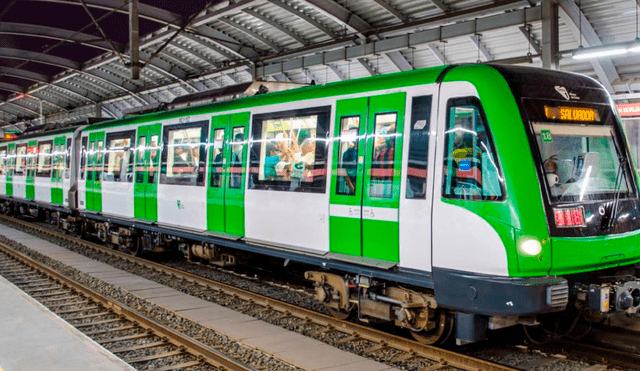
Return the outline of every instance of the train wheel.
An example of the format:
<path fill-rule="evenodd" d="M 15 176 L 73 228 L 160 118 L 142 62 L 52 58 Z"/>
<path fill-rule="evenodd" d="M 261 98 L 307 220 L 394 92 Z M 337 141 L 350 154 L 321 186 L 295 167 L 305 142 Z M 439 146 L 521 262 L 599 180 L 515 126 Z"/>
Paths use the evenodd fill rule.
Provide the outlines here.
<path fill-rule="evenodd" d="M 436 326 L 433 330 L 427 331 L 411 331 L 412 336 L 419 342 L 424 344 L 431 345 L 443 344 L 447 341 L 453 332 L 454 326 L 454 318 L 452 314 L 443 310 L 441 310 L 436 313 Z"/>
<path fill-rule="evenodd" d="M 326 307 L 329 312 L 332 316 L 341 320 L 348 320 L 352 319 L 355 315 L 356 313 L 355 306 L 353 306 L 348 309 L 336 309 L 328 307 Z"/>
<path fill-rule="evenodd" d="M 143 237 L 142 235 L 137 238 L 136 243 L 134 248 L 130 250 L 130 251 L 133 256 L 140 257 L 142 256 L 144 252 L 145 242 L 144 235 Z"/>

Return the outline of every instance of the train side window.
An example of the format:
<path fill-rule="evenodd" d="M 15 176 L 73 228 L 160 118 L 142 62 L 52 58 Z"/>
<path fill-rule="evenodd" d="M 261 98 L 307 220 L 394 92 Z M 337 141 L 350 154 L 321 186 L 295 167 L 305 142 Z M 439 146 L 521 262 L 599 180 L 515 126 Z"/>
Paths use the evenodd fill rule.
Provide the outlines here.
<path fill-rule="evenodd" d="M 15 174 L 18 175 L 24 175 L 25 170 L 27 162 L 27 143 L 19 145 L 16 148 L 16 159 Z"/>
<path fill-rule="evenodd" d="M 131 150 L 133 139 L 135 135 L 135 131 L 108 133 L 106 138 L 107 148 L 104 164 L 104 181 L 123 182 L 131 182 L 132 178 L 129 172 L 131 157 Z"/>
<path fill-rule="evenodd" d="M 372 152 L 372 156 L 369 191 L 372 197 L 383 198 L 391 198 L 393 195 L 393 184 L 395 157 L 396 131 L 396 122 L 398 114 L 394 113 L 380 113 L 375 115 L 375 128 L 374 147 Z"/>
<path fill-rule="evenodd" d="M 87 181 L 93 181 L 94 173 L 95 167 L 96 165 L 94 160 L 90 167 L 87 160 L 87 168 L 88 166 L 87 173 Z M 92 156 L 94 156 L 95 152 L 95 141 L 91 141 L 88 148 L 87 153 L 87 157 Z"/>
<path fill-rule="evenodd" d="M 206 158 L 205 153 L 207 141 L 208 127 L 208 121 L 203 121 L 187 124 L 181 124 L 166 126 L 163 133 L 163 144 L 161 174 L 160 183 L 165 184 L 189 185 L 198 186 L 204 186 L 205 182 L 205 174 Z"/>
<path fill-rule="evenodd" d="M 341 195 L 354 195 L 357 187 L 357 172 L 358 150 L 358 139 L 360 123 L 360 116 L 347 116 L 341 117 L 340 126 L 340 146 L 338 155 L 337 172 L 337 179 L 336 194 Z"/>
<path fill-rule="evenodd" d="M 98 140 L 97 145 L 97 149 L 96 147 L 97 153 L 95 159 L 95 180 L 98 181 L 102 179 L 102 168 L 104 156 L 104 141 L 102 140 Z"/>
<path fill-rule="evenodd" d="M 420 96 L 412 98 L 412 106 L 408 163 L 407 172 L 406 195 L 406 199 L 426 199 L 426 190 L 428 167 L 428 151 L 430 131 L 430 120 L 431 114 L 432 96 Z"/>
<path fill-rule="evenodd" d="M 67 138 L 66 143 L 66 148 L 64 156 L 65 161 L 64 170 L 64 178 L 69 180 L 70 176 L 71 154 L 72 148 L 72 140 L 71 138 Z"/>
<path fill-rule="evenodd" d="M 241 188 L 242 182 L 242 168 L 244 160 L 243 157 L 243 153 L 245 134 L 245 128 L 242 126 L 238 127 L 233 127 L 232 136 L 230 144 L 231 146 L 231 155 L 229 169 L 229 188 L 234 189 Z"/>
<path fill-rule="evenodd" d="M 7 173 L 7 147 L 0 147 L 0 175 L 6 175 Z"/>
<path fill-rule="evenodd" d="M 142 136 L 138 138 L 137 153 L 136 176 L 136 183 L 144 183 L 144 178 L 146 166 L 145 152 L 146 150 L 146 142 L 147 136 Z"/>
<path fill-rule="evenodd" d="M 81 142 L 81 147 L 80 151 L 81 155 L 80 157 L 81 161 L 80 168 L 80 178 L 81 180 L 85 180 L 88 153 L 87 148 L 88 137 L 82 137 Z"/>
<path fill-rule="evenodd" d="M 445 142 L 445 151 L 443 185 L 443 197 L 453 199 L 478 200 L 499 200 L 504 198 L 504 181 L 496 156 L 493 143 L 485 117 L 478 99 L 471 97 L 450 99 L 447 105 L 447 127 L 444 138 Z"/>
<path fill-rule="evenodd" d="M 16 163 L 16 147 L 14 146 L 8 150 L 8 168 L 7 175 L 14 175 L 15 171 Z"/>
<path fill-rule="evenodd" d="M 37 164 L 36 177 L 51 177 L 52 155 L 53 141 L 46 141 L 38 143 L 37 160 Z"/>
<path fill-rule="evenodd" d="M 222 185 L 223 162 L 224 148 L 224 143 L 225 129 L 220 129 L 214 130 L 214 140 L 212 145 L 212 149 L 213 153 L 212 155 L 210 183 L 210 187 L 215 188 L 220 188 Z"/>
<path fill-rule="evenodd" d="M 159 135 L 155 134 L 150 136 L 150 162 L 148 168 L 148 184 L 155 184 L 155 179 L 158 169 L 158 158 L 160 147 L 159 139 Z"/>
<path fill-rule="evenodd" d="M 326 106 L 298 110 L 263 114 L 254 116 L 252 138 L 249 185 L 249 189 L 262 189 L 303 192 L 324 193 L 326 186 L 327 160 L 326 144 L 331 107 Z"/>

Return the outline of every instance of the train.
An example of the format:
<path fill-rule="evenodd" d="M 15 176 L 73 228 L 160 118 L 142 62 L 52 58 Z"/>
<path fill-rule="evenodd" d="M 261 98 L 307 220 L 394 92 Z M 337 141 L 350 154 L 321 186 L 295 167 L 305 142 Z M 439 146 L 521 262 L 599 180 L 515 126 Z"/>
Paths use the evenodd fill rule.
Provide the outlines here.
<path fill-rule="evenodd" d="M 89 125 L 30 134 L 0 143 L 0 202 L 2 213 L 45 218 L 70 233 L 97 238 L 109 245 L 137 254 L 174 249 L 189 257 L 228 267 L 247 255 L 278 260 L 284 272 L 291 261 L 309 267 L 304 276 L 315 286 L 315 297 L 336 317 L 388 322 L 407 331 L 424 344 L 440 344 L 451 338 L 461 345 L 487 338 L 488 331 L 522 324 L 531 330 L 564 316 L 602 318 L 611 314 L 637 315 L 640 308 L 640 287 L 637 270 L 640 259 L 640 218 L 637 174 L 621 124 L 608 93 L 596 80 L 580 74 L 507 65 L 474 64 L 441 66 L 249 96 L 192 107 L 135 115 Z"/>

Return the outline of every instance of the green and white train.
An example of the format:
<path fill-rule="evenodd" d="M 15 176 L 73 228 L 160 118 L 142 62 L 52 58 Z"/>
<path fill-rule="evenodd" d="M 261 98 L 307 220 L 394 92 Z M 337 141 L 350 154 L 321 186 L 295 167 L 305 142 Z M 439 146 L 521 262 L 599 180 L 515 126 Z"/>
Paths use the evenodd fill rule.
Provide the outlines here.
<path fill-rule="evenodd" d="M 316 285 L 316 296 L 335 316 L 382 319 L 409 330 L 419 341 L 438 344 L 454 333 L 460 344 L 485 338 L 487 330 L 518 324 L 535 325 L 542 318 L 574 308 L 597 317 L 616 312 L 635 314 L 640 308 L 640 287 L 635 266 L 640 262 L 640 219 L 637 177 L 621 125 L 607 92 L 591 78 L 571 73 L 509 66 L 467 65 L 425 69 L 265 94 L 191 108 L 146 114 L 67 130 L 29 135 L 0 144 L 0 198 L 5 212 L 44 216 L 73 233 L 96 236 L 107 243 L 137 253 L 177 248 L 189 256 L 228 266 L 248 253 L 316 266 L 305 274 Z"/>

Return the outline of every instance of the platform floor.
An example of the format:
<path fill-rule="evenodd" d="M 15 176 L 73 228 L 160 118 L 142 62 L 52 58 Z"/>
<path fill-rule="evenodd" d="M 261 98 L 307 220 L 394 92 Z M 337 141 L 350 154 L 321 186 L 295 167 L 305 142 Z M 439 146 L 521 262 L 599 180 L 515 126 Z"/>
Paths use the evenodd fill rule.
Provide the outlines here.
<path fill-rule="evenodd" d="M 73 327 L 62 320 L 53 313 L 9 282 L 0 276 L 0 370 L 7 371 L 58 371 L 93 370 L 98 371 L 135 370 Z"/>
<path fill-rule="evenodd" d="M 336 348 L 321 342 L 270 324 L 207 301 L 183 293 L 163 285 L 126 272 L 75 253 L 49 242 L 10 228 L 0 224 L 0 235 L 20 243 L 51 258 L 110 284 L 116 285 L 136 296 L 172 311 L 190 320 L 275 357 L 305 370 L 344 371 L 349 370 L 370 371 L 397 370 L 388 366 Z M 0 366 L 4 367 L 2 359 L 0 357 Z M 3 371 L 14 371 L 8 367 Z M 4 352 L 0 347 L 0 353 Z"/>

